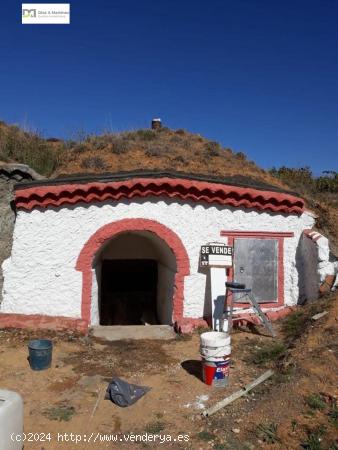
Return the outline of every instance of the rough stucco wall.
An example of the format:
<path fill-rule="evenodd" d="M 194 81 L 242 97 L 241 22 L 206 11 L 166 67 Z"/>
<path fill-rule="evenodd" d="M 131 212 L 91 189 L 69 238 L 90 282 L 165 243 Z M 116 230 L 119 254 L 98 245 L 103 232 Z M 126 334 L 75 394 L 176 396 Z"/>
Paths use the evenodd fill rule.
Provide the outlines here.
<path fill-rule="evenodd" d="M 82 248 L 91 235 L 104 225 L 119 220 L 129 218 L 144 218 L 160 222 L 168 227 L 179 236 L 189 255 L 191 274 L 185 278 L 184 291 L 184 317 L 202 317 L 205 306 L 205 291 L 206 275 L 198 271 L 200 245 L 213 241 L 221 241 L 220 230 L 230 230 L 295 232 L 295 238 L 285 238 L 284 252 L 285 302 L 288 306 L 298 302 L 298 273 L 296 269 L 296 251 L 302 231 L 313 226 L 314 220 L 308 214 L 287 216 L 273 213 L 206 205 L 189 202 L 153 199 L 114 202 L 58 208 L 51 207 L 45 210 L 19 211 L 15 228 L 12 255 L 3 265 L 5 279 L 1 311 L 6 312 L 30 314 L 45 314 L 59 316 L 80 317 L 82 286 L 82 274 L 75 270 L 76 261 Z"/>
<path fill-rule="evenodd" d="M 0 176 L 0 304 L 2 300 L 3 275 L 2 271 L 1 266 L 4 260 L 10 256 L 11 249 L 12 245 L 12 238 L 15 218 L 15 214 L 11 207 L 10 203 L 12 198 L 13 187 L 15 183 L 15 180 L 11 180 L 6 177 Z"/>
<path fill-rule="evenodd" d="M 157 301 L 157 310 L 158 318 L 161 324 L 172 324 L 172 303 L 171 299 L 173 298 L 175 272 L 169 268 L 159 263 L 158 266 L 158 278 Z"/>
<path fill-rule="evenodd" d="M 13 198 L 14 185 L 23 181 L 40 179 L 44 178 L 33 170 L 28 166 L 23 164 L 8 163 L 0 163 L 0 305 L 2 301 L 3 278 L 2 265 L 3 261 L 10 256 L 12 245 L 12 240 L 15 218 L 15 213 L 11 206 L 11 202 Z"/>

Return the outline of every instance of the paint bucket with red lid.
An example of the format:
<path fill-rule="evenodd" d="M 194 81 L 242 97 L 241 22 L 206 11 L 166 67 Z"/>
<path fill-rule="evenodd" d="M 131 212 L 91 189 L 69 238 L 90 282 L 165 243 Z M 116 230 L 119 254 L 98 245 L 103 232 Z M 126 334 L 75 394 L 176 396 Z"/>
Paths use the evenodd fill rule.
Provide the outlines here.
<path fill-rule="evenodd" d="M 208 361 L 202 358 L 202 368 L 203 380 L 205 384 L 214 386 L 215 387 L 224 387 L 228 385 L 229 381 L 230 358 L 220 361 Z"/>
<path fill-rule="evenodd" d="M 224 387 L 228 385 L 229 379 L 231 348 L 230 344 L 231 340 L 230 336 L 227 333 L 211 331 L 213 332 L 202 333 L 201 338 L 201 344 L 200 351 L 202 359 L 202 368 L 203 380 L 207 385 L 211 385 L 217 387 Z"/>

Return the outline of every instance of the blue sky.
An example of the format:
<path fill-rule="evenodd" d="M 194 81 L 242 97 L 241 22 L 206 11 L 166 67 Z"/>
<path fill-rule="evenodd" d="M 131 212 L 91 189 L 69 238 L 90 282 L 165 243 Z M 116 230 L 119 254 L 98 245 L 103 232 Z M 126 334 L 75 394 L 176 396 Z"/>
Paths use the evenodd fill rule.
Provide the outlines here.
<path fill-rule="evenodd" d="M 167 0 L 98 0 L 94 1 L 78 0 L 71 2 L 71 25 L 21 25 L 21 4 L 15 0 L 2 0 L 0 22 L 0 119 L 38 129 L 47 137 L 72 137 L 80 130 L 100 132 L 106 129 L 117 131 L 149 126 L 152 117 L 160 117 L 169 128 L 184 128 L 221 142 L 225 146 L 245 153 L 263 167 L 286 165 L 297 167 L 309 165 L 317 175 L 322 170 L 338 168 L 338 0 L 213 0 L 209 1 Z"/>

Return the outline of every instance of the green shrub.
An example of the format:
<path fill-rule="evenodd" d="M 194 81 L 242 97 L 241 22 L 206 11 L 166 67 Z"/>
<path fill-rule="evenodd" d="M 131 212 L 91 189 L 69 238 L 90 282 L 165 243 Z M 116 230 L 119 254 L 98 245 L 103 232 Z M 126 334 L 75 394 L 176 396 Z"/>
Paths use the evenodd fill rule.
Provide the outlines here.
<path fill-rule="evenodd" d="M 205 155 L 208 156 L 215 157 L 220 155 L 220 152 L 221 148 L 218 142 L 214 141 L 210 141 L 212 142 L 207 142 L 205 145 Z"/>
<path fill-rule="evenodd" d="M 324 171 L 322 176 L 318 177 L 315 182 L 316 182 L 316 189 L 320 192 L 325 192 L 338 193 L 338 172 L 332 171 Z"/>
<path fill-rule="evenodd" d="M 163 156 L 163 150 L 159 148 L 155 147 L 155 148 L 150 147 L 145 150 L 145 154 L 149 157 L 159 157 Z"/>
<path fill-rule="evenodd" d="M 333 425 L 337 427 L 338 425 L 338 407 L 335 405 L 334 404 L 331 410 L 330 410 L 328 414 L 329 418 Z"/>
<path fill-rule="evenodd" d="M 295 311 L 287 316 L 282 325 L 282 329 L 285 334 L 287 338 L 297 338 L 301 336 L 307 327 L 308 319 L 306 315 L 305 315 L 303 311 Z"/>
<path fill-rule="evenodd" d="M 298 190 L 301 192 L 314 193 L 319 192 L 338 193 L 338 173 L 335 171 L 323 171 L 322 175 L 316 178 L 309 167 L 293 168 L 283 166 L 278 169 L 274 168 L 270 169 L 270 173 L 284 182 L 288 184 L 293 188 Z"/>
<path fill-rule="evenodd" d="M 321 410 L 325 409 L 326 405 L 326 404 L 322 399 L 320 395 L 314 393 L 310 395 L 305 399 L 308 406 L 312 409 L 316 409 Z"/>
<path fill-rule="evenodd" d="M 130 147 L 129 143 L 125 140 L 121 139 L 117 139 L 112 142 L 112 147 L 111 149 L 112 153 L 119 155 L 127 152 L 128 151 Z"/>
<path fill-rule="evenodd" d="M 239 152 L 235 154 L 235 157 L 240 160 L 243 161 L 247 159 L 246 155 L 242 152 Z"/>
<path fill-rule="evenodd" d="M 58 405 L 60 406 L 55 406 L 50 408 L 43 411 L 43 415 L 49 419 L 50 420 L 64 421 L 68 421 L 72 418 L 75 413 L 75 408 L 71 406 L 65 405 Z"/>
<path fill-rule="evenodd" d="M 321 438 L 325 433 L 325 426 L 321 426 L 316 429 L 317 430 L 308 431 L 307 436 L 307 441 L 301 444 L 301 447 L 307 450 L 324 450 L 324 449 L 321 444 Z"/>
<path fill-rule="evenodd" d="M 273 342 L 265 344 L 264 346 L 258 349 L 252 354 L 251 359 L 255 364 L 265 364 L 271 361 L 276 361 L 286 350 L 286 346 L 282 343 L 273 341 Z"/>
<path fill-rule="evenodd" d="M 153 422 L 149 424 L 145 427 L 145 431 L 150 434 L 157 434 L 159 433 L 165 429 L 165 425 L 163 422 L 157 421 L 158 422 Z"/>
<path fill-rule="evenodd" d="M 154 130 L 146 129 L 141 129 L 136 131 L 136 135 L 138 139 L 146 141 L 150 141 L 156 139 L 157 135 L 155 131 Z"/>
<path fill-rule="evenodd" d="M 170 128 L 168 127 L 162 126 L 162 127 L 156 130 L 156 132 L 161 133 L 166 133 L 170 132 Z"/>
<path fill-rule="evenodd" d="M 53 143 L 49 143 L 40 137 L 40 136 L 37 132 L 31 133 L 24 132 L 14 125 L 8 128 L 7 132 L 2 132 L 0 129 L 0 159 L 7 161 L 16 161 L 20 163 L 28 165 L 39 173 L 48 176 L 55 170 L 59 163 L 64 149 L 64 146 L 53 147 Z"/>
<path fill-rule="evenodd" d="M 179 155 L 175 157 L 174 160 L 175 162 L 179 163 L 183 163 L 187 162 L 185 158 L 181 155 Z"/>
<path fill-rule="evenodd" d="M 258 438 L 259 438 L 265 442 L 271 444 L 273 444 L 277 442 L 281 442 L 277 434 L 277 424 L 273 423 L 269 423 L 271 424 L 259 424 L 257 427 L 256 433 Z"/>
<path fill-rule="evenodd" d="M 320 436 L 316 433 L 310 433 L 307 438 L 307 442 L 306 440 L 301 446 L 303 446 L 301 447 L 307 450 L 321 450 L 323 449 L 321 445 Z"/>
<path fill-rule="evenodd" d="M 198 433 L 198 438 L 201 440 L 209 441 L 214 439 L 216 437 L 213 434 L 207 431 L 202 431 Z"/>
<path fill-rule="evenodd" d="M 88 148 L 85 144 L 79 143 L 77 144 L 75 144 L 75 145 L 72 149 L 73 152 L 79 154 L 83 153 L 88 150 Z"/>
<path fill-rule="evenodd" d="M 94 157 L 89 157 L 85 158 L 82 162 L 82 167 L 89 169 L 93 169 L 102 170 L 106 169 L 106 165 L 104 161 L 101 157 L 97 156 L 92 156 Z"/>

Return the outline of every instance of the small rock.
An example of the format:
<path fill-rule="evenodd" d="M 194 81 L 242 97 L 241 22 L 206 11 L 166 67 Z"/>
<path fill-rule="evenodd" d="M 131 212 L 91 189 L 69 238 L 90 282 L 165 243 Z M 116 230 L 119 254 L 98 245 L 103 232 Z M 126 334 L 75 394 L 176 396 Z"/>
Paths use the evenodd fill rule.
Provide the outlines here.
<path fill-rule="evenodd" d="M 232 431 L 233 433 L 238 434 L 240 433 L 240 429 L 236 428 L 233 428 Z"/>
<path fill-rule="evenodd" d="M 85 345 L 89 345 L 91 342 L 91 340 L 89 336 L 83 336 L 85 337 L 81 337 L 79 340 Z"/>

